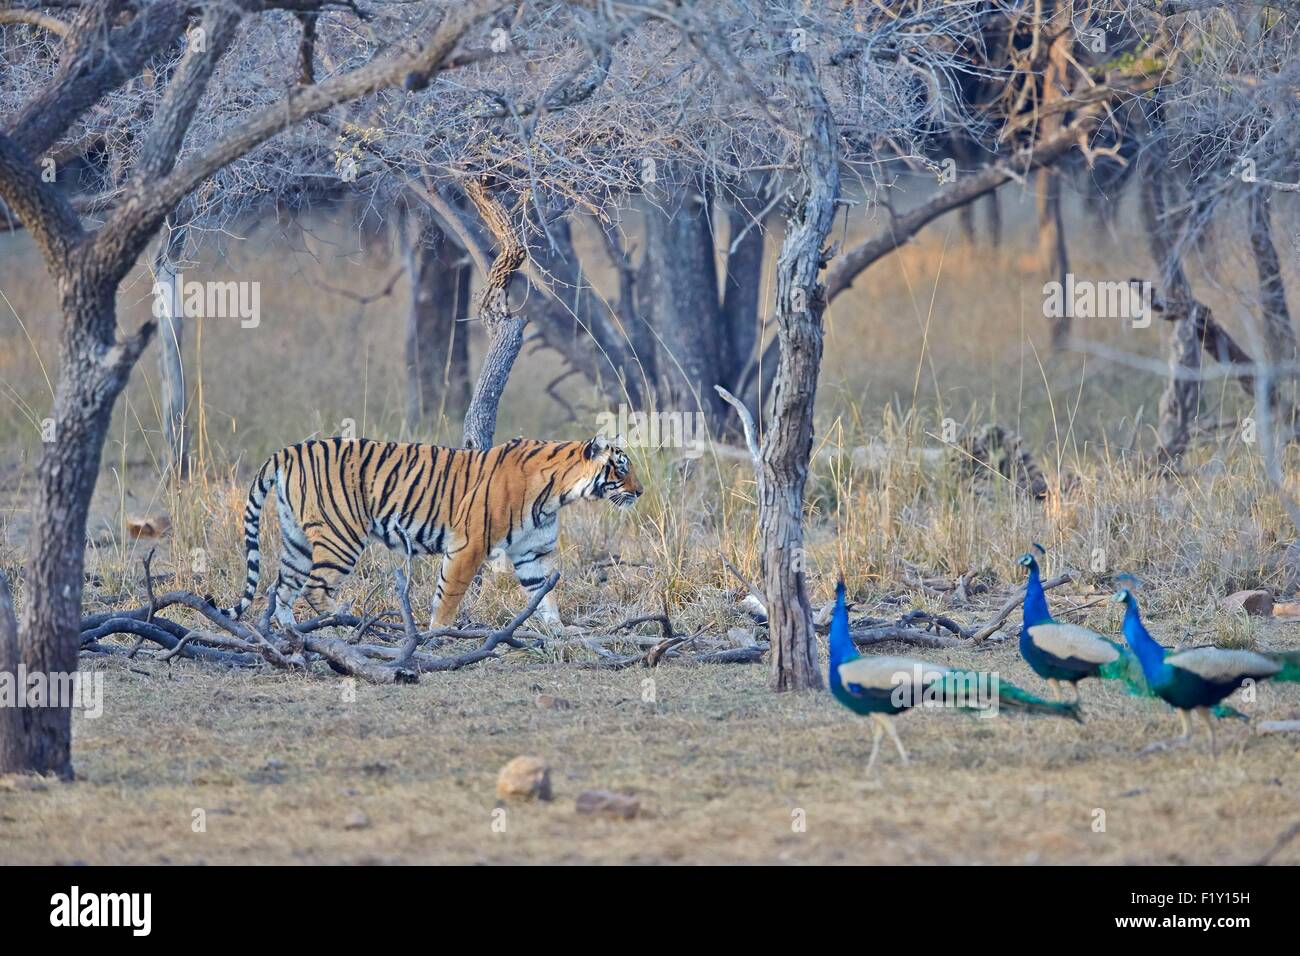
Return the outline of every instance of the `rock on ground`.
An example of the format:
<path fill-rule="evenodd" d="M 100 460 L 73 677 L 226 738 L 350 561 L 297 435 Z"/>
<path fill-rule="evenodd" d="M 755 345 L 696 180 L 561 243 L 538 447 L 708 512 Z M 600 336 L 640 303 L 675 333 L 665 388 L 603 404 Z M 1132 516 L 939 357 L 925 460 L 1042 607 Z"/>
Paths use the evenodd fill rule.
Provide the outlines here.
<path fill-rule="evenodd" d="M 541 758 L 530 756 L 517 756 L 502 767 L 498 776 L 496 791 L 499 798 L 519 797 L 529 799 L 550 800 L 552 795 L 549 768 Z"/>

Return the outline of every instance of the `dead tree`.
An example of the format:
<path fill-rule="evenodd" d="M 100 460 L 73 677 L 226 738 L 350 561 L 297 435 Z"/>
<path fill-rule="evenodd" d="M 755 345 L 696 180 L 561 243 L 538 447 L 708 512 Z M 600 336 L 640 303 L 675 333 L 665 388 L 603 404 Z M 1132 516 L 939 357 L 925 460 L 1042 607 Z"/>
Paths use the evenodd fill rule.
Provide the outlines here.
<path fill-rule="evenodd" d="M 824 245 L 832 227 L 839 193 L 838 137 L 833 117 L 812 63 L 804 52 L 791 52 L 785 65 L 783 83 L 790 97 L 799 136 L 798 180 L 776 269 L 779 358 L 773 388 L 770 420 L 760 444 L 749 409 L 720 385 L 714 390 L 739 413 L 757 473 L 764 592 L 771 647 L 770 687 L 776 691 L 822 688 L 813 618 L 806 587 L 803 524 L 804 491 L 812 449 L 814 405 L 822 351 L 826 290 L 819 277 L 826 260 Z"/>
<path fill-rule="evenodd" d="M 839 190 L 837 134 L 834 119 L 810 59 L 803 53 L 792 53 L 787 66 L 786 85 L 793 101 L 801 138 L 798 161 L 800 181 L 795 207 L 787 217 L 786 234 L 777 262 L 776 314 L 780 354 L 773 390 L 771 424 L 763 436 L 759 490 L 759 512 L 772 657 L 770 686 L 776 691 L 822 687 L 812 615 L 805 582 L 802 517 L 805 485 L 812 448 L 813 413 L 822 349 L 825 288 L 818 277 L 825 263 L 824 250 L 834 219 Z"/>
<path fill-rule="evenodd" d="M 0 639 L 0 670 L 69 674 L 76 672 L 87 515 L 113 406 L 138 358 L 154 337 L 156 324 L 151 322 L 119 338 L 115 302 L 117 288 L 177 205 L 210 177 L 291 126 L 342 103 L 393 85 L 417 86 L 444 67 L 469 27 L 501 4 L 484 0 L 424 11 L 410 29 L 406 48 L 385 47 L 368 63 L 319 83 L 295 86 L 284 99 L 253 112 L 204 149 L 178 163 L 181 147 L 219 60 L 236 40 L 244 16 L 261 5 L 228 3 L 200 5 L 201 19 L 191 24 L 192 4 L 160 0 L 137 8 L 104 2 L 80 6 L 68 26 L 56 75 L 0 127 L 0 198 L 24 226 L 41 251 L 57 289 L 62 322 L 59 372 L 53 411 L 55 440 L 45 444 L 35 483 L 21 625 L 16 642 Z M 154 112 L 129 180 L 106 211 L 102 227 L 88 229 L 55 184 L 43 181 L 38 161 L 83 114 L 145 70 L 150 62 L 183 46 L 184 51 Z M 66 706 L 19 709 L 17 733 L 11 719 L 0 725 L 0 772 L 27 771 L 72 776 L 70 709 Z M 182 43 L 190 26 L 201 31 L 202 42 Z M 0 636 L 14 627 L 11 618 L 0 625 Z"/>

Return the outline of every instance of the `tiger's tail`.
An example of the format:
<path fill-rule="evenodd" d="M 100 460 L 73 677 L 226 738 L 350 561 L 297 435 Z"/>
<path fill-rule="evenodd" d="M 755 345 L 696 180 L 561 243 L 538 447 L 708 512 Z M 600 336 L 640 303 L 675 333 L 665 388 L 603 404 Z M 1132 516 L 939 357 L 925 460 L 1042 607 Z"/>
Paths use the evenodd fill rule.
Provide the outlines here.
<path fill-rule="evenodd" d="M 244 525 L 247 572 L 243 595 L 236 605 L 221 610 L 223 614 L 237 620 L 252 603 L 260 578 L 260 519 L 267 493 L 274 482 L 280 466 L 280 452 L 264 462 L 250 488 L 244 515 Z"/>

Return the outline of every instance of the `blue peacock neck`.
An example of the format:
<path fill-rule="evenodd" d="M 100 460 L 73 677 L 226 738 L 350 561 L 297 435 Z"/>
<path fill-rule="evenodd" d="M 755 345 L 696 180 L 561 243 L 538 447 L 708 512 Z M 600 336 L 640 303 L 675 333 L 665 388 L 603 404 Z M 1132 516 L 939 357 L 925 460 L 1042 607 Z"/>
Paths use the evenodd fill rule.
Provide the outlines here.
<path fill-rule="evenodd" d="M 836 599 L 829 635 L 829 677 L 832 688 L 838 684 L 837 669 L 839 665 L 858 656 L 850 634 L 844 587 L 842 583 L 837 586 Z"/>
<path fill-rule="evenodd" d="M 1142 622 L 1136 600 L 1131 594 L 1125 597 L 1126 610 L 1123 625 L 1123 633 L 1129 645 L 1137 656 L 1148 681 L 1154 681 L 1165 668 L 1164 660 L 1165 649 L 1152 638 Z"/>
<path fill-rule="evenodd" d="M 1029 574 L 1023 608 L 1023 626 L 1026 628 L 1052 622 L 1041 580 L 1039 566 L 1036 560 L 1031 558 L 1029 565 Z"/>

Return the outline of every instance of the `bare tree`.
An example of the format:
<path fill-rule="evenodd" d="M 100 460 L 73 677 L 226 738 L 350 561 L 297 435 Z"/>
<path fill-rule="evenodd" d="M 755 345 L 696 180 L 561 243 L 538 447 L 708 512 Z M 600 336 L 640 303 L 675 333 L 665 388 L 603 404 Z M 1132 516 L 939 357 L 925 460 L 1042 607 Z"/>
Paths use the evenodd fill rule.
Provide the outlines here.
<path fill-rule="evenodd" d="M 501 5 L 489 1 L 414 6 L 390 45 L 380 40 L 361 63 L 317 83 L 295 86 L 265 107 L 251 111 L 221 137 L 179 162 L 181 150 L 218 63 L 236 41 L 245 18 L 277 5 L 219 0 L 197 7 L 165 0 L 138 7 L 107 0 L 78 7 L 63 36 L 54 74 L 4 124 L 0 137 L 0 197 L 38 245 L 57 288 L 63 321 L 59 373 L 54 406 L 55 436 L 45 447 L 38 470 L 16 661 L 13 640 L 0 641 L 0 670 L 69 674 L 76 672 L 86 520 L 112 407 L 135 363 L 155 335 L 154 322 L 119 338 L 114 297 L 118 286 L 177 205 L 217 173 L 287 129 L 338 104 L 399 84 L 418 86 L 447 66 L 470 27 Z M 143 73 L 151 61 L 184 48 L 145 125 L 146 131 L 123 185 L 108 202 L 102 226 L 88 228 L 63 193 L 41 178 L 38 159 L 70 134 L 84 113 Z M 72 772 L 70 710 L 62 706 L 21 709 L 19 735 L 10 725 L 0 743 L 0 771 L 28 770 L 69 776 Z M 315 11 L 325 6 L 307 0 L 285 1 L 297 11 Z M 14 625 L 6 619 L 0 634 Z"/>
<path fill-rule="evenodd" d="M 803 134 L 799 158 L 801 182 L 794 210 L 787 216 L 787 232 L 777 264 L 777 318 L 780 355 L 773 391 L 772 421 L 763 438 L 759 487 L 760 515 L 772 656 L 771 686 L 775 691 L 822 687 L 811 610 L 805 585 L 802 516 L 804 489 L 812 447 L 813 411 L 822 350 L 822 316 L 826 300 L 820 276 L 839 191 L 838 141 L 831 113 L 812 64 L 806 54 L 792 54 L 785 79 Z"/>

